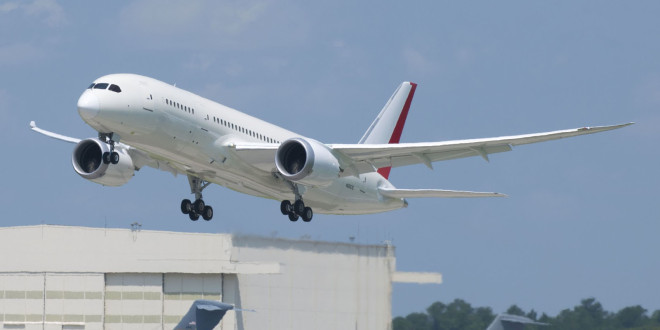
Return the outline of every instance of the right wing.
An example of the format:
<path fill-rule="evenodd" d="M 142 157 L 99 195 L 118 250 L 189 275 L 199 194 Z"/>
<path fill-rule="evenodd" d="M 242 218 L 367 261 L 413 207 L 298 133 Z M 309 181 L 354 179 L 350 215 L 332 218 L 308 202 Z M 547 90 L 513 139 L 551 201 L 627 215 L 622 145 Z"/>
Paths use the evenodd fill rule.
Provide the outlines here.
<path fill-rule="evenodd" d="M 176 168 L 166 161 L 154 158 L 145 152 L 122 143 L 117 143 L 115 147 L 125 149 L 130 155 L 135 167 L 138 169 L 144 166 L 148 166 L 153 168 L 162 170 L 170 173 L 175 176 L 180 172 L 185 174 L 185 171 Z M 49 137 L 59 140 L 76 144 L 82 140 L 80 139 L 63 135 L 42 129 L 36 126 L 35 121 L 30 121 L 30 128 L 34 131 Z"/>
<path fill-rule="evenodd" d="M 512 146 L 528 144 L 541 142 L 582 135 L 597 133 L 629 126 L 634 123 L 627 123 L 618 125 L 595 127 L 588 127 L 548 132 L 502 137 L 435 142 L 388 144 L 333 144 L 327 145 L 336 153 L 344 171 L 343 176 L 356 175 L 375 171 L 379 168 L 386 167 L 397 167 L 422 163 L 431 169 L 433 162 L 467 157 L 480 156 L 486 160 L 490 154 L 508 151 L 512 150 Z"/>
<path fill-rule="evenodd" d="M 52 138 L 71 143 L 78 143 L 82 140 L 75 138 L 66 136 L 52 132 L 44 130 L 36 126 L 36 125 L 35 121 L 31 121 L 30 126 L 32 130 Z"/>

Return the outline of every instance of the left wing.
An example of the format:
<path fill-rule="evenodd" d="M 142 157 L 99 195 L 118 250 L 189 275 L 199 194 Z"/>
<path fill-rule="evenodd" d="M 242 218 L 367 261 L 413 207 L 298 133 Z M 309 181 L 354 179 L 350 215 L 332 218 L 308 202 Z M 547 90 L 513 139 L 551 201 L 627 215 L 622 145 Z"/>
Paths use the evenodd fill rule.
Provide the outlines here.
<path fill-rule="evenodd" d="M 416 164 L 424 164 L 431 169 L 434 162 L 468 157 L 479 156 L 489 161 L 488 155 L 512 150 L 513 146 L 535 143 L 607 131 L 631 125 L 634 123 L 627 123 L 618 125 L 595 127 L 587 127 L 547 132 L 501 137 L 434 142 L 388 144 L 328 144 L 343 170 L 342 176 L 357 176 L 364 173 L 372 172 L 384 167 L 397 167 Z M 265 171 L 272 171 L 274 167 L 274 160 L 278 144 L 250 143 L 237 143 L 228 146 L 246 163 Z"/>
<path fill-rule="evenodd" d="M 535 143 L 607 131 L 628 126 L 634 123 L 627 123 L 618 125 L 595 127 L 588 127 L 548 132 L 502 137 L 435 142 L 419 143 L 384 144 L 334 144 L 328 145 L 334 152 L 344 157 L 339 158 L 345 170 L 344 175 L 358 175 L 364 173 L 371 172 L 383 167 L 397 167 L 422 163 L 431 169 L 433 162 L 467 157 L 480 156 L 488 161 L 488 155 L 512 150 L 512 146 Z"/>

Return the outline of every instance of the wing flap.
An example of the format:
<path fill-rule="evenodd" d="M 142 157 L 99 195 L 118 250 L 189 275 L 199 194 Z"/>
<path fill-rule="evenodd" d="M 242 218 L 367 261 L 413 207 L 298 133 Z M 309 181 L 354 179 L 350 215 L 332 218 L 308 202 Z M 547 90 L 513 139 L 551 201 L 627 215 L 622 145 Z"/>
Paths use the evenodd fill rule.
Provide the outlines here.
<path fill-rule="evenodd" d="M 279 144 L 263 143 L 248 143 L 242 142 L 239 144 L 230 145 L 230 149 L 244 162 L 266 172 L 271 172 L 275 167 L 275 156 Z"/>
<path fill-rule="evenodd" d="M 456 190 L 426 189 L 406 189 L 384 188 L 379 188 L 378 190 L 381 195 L 393 198 L 465 198 L 488 197 L 507 197 L 507 195 L 499 193 L 491 192 L 456 191 Z"/>

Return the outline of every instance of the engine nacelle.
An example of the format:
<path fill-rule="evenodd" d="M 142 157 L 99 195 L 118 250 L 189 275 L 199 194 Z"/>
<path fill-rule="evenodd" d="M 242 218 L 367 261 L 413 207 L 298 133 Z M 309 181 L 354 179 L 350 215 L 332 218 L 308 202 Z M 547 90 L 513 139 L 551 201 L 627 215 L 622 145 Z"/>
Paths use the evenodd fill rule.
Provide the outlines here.
<path fill-rule="evenodd" d="M 75 171 L 84 178 L 93 182 L 108 186 L 120 186 L 126 183 L 133 177 L 135 168 L 132 159 L 125 149 L 118 146 L 115 147 L 115 151 L 120 155 L 118 164 L 104 164 L 102 158 L 103 154 L 110 151 L 110 145 L 96 138 L 90 138 L 81 141 L 77 144 L 73 152 L 72 159 L 72 163 Z"/>
<path fill-rule="evenodd" d="M 309 139 L 297 138 L 292 138 L 283 142 L 277 150 L 275 162 L 278 170 L 284 177 L 292 181 L 315 186 L 323 186 L 329 184 L 338 177 L 340 172 L 339 163 L 337 159 L 328 147 L 317 141 Z"/>

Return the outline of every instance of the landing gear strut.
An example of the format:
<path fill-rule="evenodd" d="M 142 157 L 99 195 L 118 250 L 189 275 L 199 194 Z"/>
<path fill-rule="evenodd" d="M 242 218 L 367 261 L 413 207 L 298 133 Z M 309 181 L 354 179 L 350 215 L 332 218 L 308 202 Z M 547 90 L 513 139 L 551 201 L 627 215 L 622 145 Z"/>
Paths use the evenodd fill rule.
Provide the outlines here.
<path fill-rule="evenodd" d="M 313 212 L 310 207 L 306 207 L 304 203 L 301 195 L 296 184 L 291 183 L 292 188 L 296 196 L 296 200 L 293 204 L 288 200 L 281 201 L 280 210 L 283 215 L 287 215 L 290 221 L 294 222 L 301 218 L 305 222 L 310 222 L 313 216 Z"/>
<path fill-rule="evenodd" d="M 102 156 L 102 160 L 104 164 L 118 164 L 119 160 L 119 154 L 115 150 L 115 143 L 120 141 L 120 136 L 114 133 L 99 133 L 99 138 L 110 145 L 110 152 L 104 152 Z"/>
<path fill-rule="evenodd" d="M 188 198 L 181 201 L 181 210 L 183 214 L 188 214 L 191 221 L 197 221 L 201 215 L 205 221 L 210 221 L 213 217 L 213 208 L 205 203 L 202 198 L 202 190 L 206 188 L 211 183 L 188 174 L 188 178 L 191 189 L 191 193 L 195 193 L 195 201 L 191 202 Z"/>

